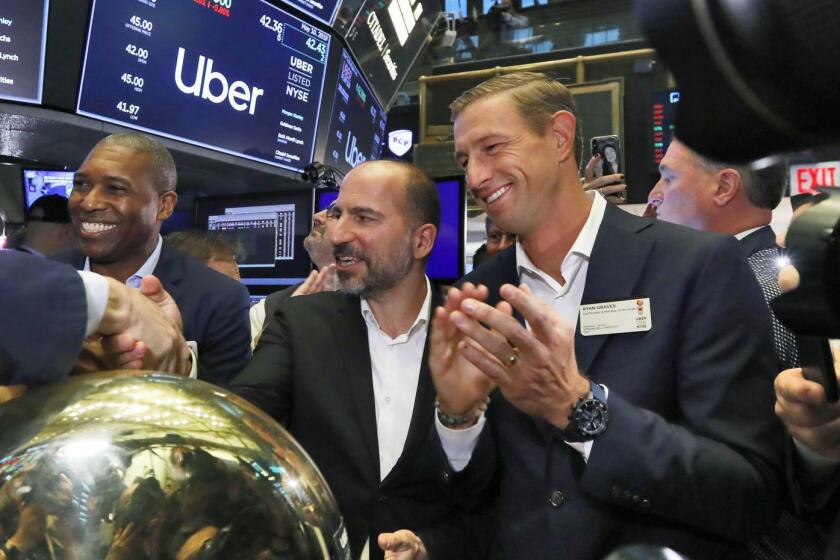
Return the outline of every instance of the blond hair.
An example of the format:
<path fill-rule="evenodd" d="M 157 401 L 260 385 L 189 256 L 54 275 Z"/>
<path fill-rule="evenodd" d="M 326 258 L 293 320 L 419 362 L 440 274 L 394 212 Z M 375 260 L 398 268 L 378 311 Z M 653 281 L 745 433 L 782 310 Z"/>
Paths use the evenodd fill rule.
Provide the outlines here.
<path fill-rule="evenodd" d="M 479 99 L 504 93 L 509 93 L 520 116 L 534 133 L 542 136 L 554 113 L 562 110 L 567 111 L 577 118 L 576 106 L 572 95 L 568 88 L 556 80 L 542 73 L 526 72 L 519 72 L 494 77 L 464 92 L 449 105 L 452 123 L 465 108 Z M 580 165 L 583 149 L 581 130 L 579 121 L 576 125 L 574 142 L 576 163 Z"/>

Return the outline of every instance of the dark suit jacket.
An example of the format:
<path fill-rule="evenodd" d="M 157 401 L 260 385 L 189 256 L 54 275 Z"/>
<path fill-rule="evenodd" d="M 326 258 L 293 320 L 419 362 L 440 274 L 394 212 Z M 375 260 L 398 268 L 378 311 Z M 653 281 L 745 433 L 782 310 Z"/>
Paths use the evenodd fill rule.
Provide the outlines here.
<path fill-rule="evenodd" d="M 64 377 L 71 369 L 80 351 L 86 330 L 87 308 L 84 285 L 77 272 L 70 267 L 44 258 L 17 251 L 0 251 L 0 338 L 0 384 L 33 384 L 53 381 Z"/>
<path fill-rule="evenodd" d="M 482 437 L 470 464 L 459 480 L 487 471 L 483 461 L 473 464 L 491 438 L 497 447 L 497 550 L 499 558 L 540 558 L 601 559 L 619 545 L 636 542 L 666 545 L 694 559 L 722 558 L 731 550 L 730 541 L 745 539 L 762 531 L 775 519 L 780 491 L 783 432 L 773 413 L 774 358 L 767 305 L 732 236 L 716 236 L 634 216 L 608 204 L 590 259 L 582 304 L 650 297 L 652 324 L 651 331 L 585 337 L 576 331 L 575 348 L 579 369 L 608 388 L 609 427 L 595 442 L 587 463 L 547 423 L 519 412 L 499 394 L 493 396 L 488 414 L 492 438 Z M 488 285 L 492 304 L 498 301 L 498 289 L 502 283 L 519 283 L 514 246 L 463 279 Z"/>
<path fill-rule="evenodd" d="M 274 316 L 266 318 L 266 326 L 249 366 L 231 383 L 231 390 L 254 403 L 284 425 L 315 461 L 335 495 L 346 524 L 354 557 L 358 557 L 366 539 L 370 538 L 371 558 L 382 558 L 376 540 L 379 533 L 408 528 L 420 533 L 435 559 L 464 557 L 452 551 L 447 518 L 454 510 L 446 499 L 445 487 L 447 483 L 433 423 L 434 391 L 425 357 L 428 350 L 428 340 L 424 354 L 410 426 L 403 452 L 391 472 L 380 482 L 379 457 L 372 376 L 366 325 L 361 315 L 359 298 L 336 291 L 286 299 L 280 304 Z M 432 305 L 437 305 L 441 299 L 433 293 Z"/>
<path fill-rule="evenodd" d="M 164 288 L 177 303 L 182 316 L 185 340 L 196 341 L 198 348 L 198 376 L 201 380 L 223 385 L 247 364 L 250 357 L 250 326 L 248 315 L 250 302 L 247 290 L 243 285 L 211 269 L 204 264 L 175 250 L 164 241 L 159 261 L 153 272 L 161 281 Z M 80 269 L 84 268 L 85 256 L 77 250 L 56 258 Z"/>

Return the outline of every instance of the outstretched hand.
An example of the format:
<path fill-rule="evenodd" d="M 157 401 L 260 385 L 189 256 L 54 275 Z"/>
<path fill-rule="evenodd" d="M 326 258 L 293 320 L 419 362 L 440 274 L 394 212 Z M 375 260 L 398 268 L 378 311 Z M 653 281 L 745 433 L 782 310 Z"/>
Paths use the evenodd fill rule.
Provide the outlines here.
<path fill-rule="evenodd" d="M 385 560 L 427 560 L 428 556 L 426 549 L 422 541 L 416 534 L 409 530 L 405 529 L 390 533 L 383 533 L 379 535 L 377 540 L 380 548 L 385 552 L 384 556 Z"/>

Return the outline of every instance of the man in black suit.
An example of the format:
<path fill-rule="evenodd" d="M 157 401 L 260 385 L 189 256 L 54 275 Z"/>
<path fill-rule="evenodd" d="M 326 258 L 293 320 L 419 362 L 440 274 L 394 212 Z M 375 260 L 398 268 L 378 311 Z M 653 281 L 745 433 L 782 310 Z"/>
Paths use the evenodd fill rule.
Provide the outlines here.
<path fill-rule="evenodd" d="M 174 160 L 166 148 L 152 138 L 136 133 L 121 133 L 106 137 L 94 147 L 76 173 L 69 205 L 72 221 L 80 241 L 80 250 L 60 256 L 59 259 L 83 270 L 90 270 L 136 287 L 146 274 L 155 274 L 177 303 L 182 313 L 185 339 L 196 342 L 198 357 L 197 372 L 199 379 L 222 384 L 244 367 L 250 357 L 248 313 L 249 301 L 247 290 L 241 284 L 170 248 L 160 237 L 160 226 L 173 212 L 177 199 L 175 189 L 177 180 Z"/>
<path fill-rule="evenodd" d="M 660 178 L 649 194 L 648 202 L 658 218 L 700 230 L 736 236 L 742 253 L 758 281 L 768 306 L 781 292 L 778 278 L 782 253 L 776 242 L 776 236 L 770 226 L 773 210 L 781 201 L 786 183 L 787 165 L 770 165 L 759 169 L 713 161 L 697 153 L 675 138 L 660 163 Z M 784 509 L 777 523 L 765 536 L 750 543 L 751 557 L 761 560 L 774 560 L 794 556 L 802 560 L 819 559 L 823 557 L 824 540 L 813 525 L 794 515 L 792 506 Z M 775 350 L 780 370 L 798 366 L 798 347 L 794 334 L 771 312 Z"/>
<path fill-rule="evenodd" d="M 31 385 L 59 380 L 68 373 L 76 360 L 86 336 L 99 335 L 105 337 L 104 346 L 116 356 L 138 359 L 138 363 L 127 362 L 120 365 L 178 371 L 190 360 L 181 331 L 177 305 L 154 278 L 146 279 L 142 292 L 110 279 L 93 273 L 77 271 L 66 265 L 20 252 L 0 251 L 0 309 L 6 310 L 0 317 L 0 385 Z M 21 306 L 26 308 L 25 320 L 10 311 Z M 137 341 L 144 342 L 139 355 L 133 353 Z"/>
<path fill-rule="evenodd" d="M 648 200 L 657 217 L 666 221 L 700 230 L 735 236 L 739 240 L 742 251 L 758 281 L 768 304 L 781 294 L 778 277 L 781 252 L 770 224 L 773 210 L 781 201 L 786 183 L 787 166 L 773 165 L 758 169 L 712 161 L 696 153 L 676 138 L 670 144 L 660 164 L 661 177 L 649 194 Z M 798 366 L 798 351 L 794 335 L 772 315 L 775 347 L 782 370 Z"/>
<path fill-rule="evenodd" d="M 722 558 L 741 549 L 739 542 L 768 528 L 777 513 L 783 437 L 772 413 L 773 395 L 768 381 L 775 365 L 767 306 L 735 240 L 636 217 L 581 189 L 578 174 L 582 146 L 573 99 L 565 87 L 543 74 L 522 73 L 496 77 L 463 94 L 452 106 L 457 161 L 465 168 L 467 187 L 500 228 L 518 235 L 518 243 L 466 277 L 460 289 L 451 289 L 444 307 L 435 310 L 429 363 L 438 395 L 438 428 L 457 485 L 485 483 L 495 493 L 497 521 L 493 551 L 501 558 L 550 558 L 599 559 L 624 543 L 645 543 L 670 547 L 693 558 Z M 479 409 L 495 386 L 485 420 Z M 488 483 L 495 472 L 498 484 Z"/>
<path fill-rule="evenodd" d="M 433 558 L 463 558 L 451 548 L 457 543 L 449 535 L 455 524 L 448 521 L 454 510 L 446 498 L 446 480 L 441 466 L 433 425 L 434 392 L 425 359 L 430 309 L 441 301 L 424 274 L 425 263 L 434 243 L 441 216 L 435 184 L 417 168 L 403 162 L 379 161 L 364 163 L 347 174 L 327 224 L 327 235 L 333 246 L 340 291 L 285 299 L 269 319 L 251 362 L 230 387 L 284 424 L 312 457 L 335 494 L 348 529 L 353 558 L 382 558 L 376 539 L 380 533 L 405 527 L 415 530 Z"/>

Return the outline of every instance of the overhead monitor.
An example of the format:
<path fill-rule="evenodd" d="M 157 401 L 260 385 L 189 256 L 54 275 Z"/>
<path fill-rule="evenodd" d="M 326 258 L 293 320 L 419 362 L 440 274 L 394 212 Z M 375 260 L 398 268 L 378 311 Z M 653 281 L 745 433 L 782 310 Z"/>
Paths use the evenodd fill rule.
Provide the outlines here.
<path fill-rule="evenodd" d="M 347 50 L 342 48 L 341 56 L 336 69 L 338 76 L 336 82 L 332 108 L 329 117 L 329 128 L 326 140 L 324 163 L 337 169 L 344 174 L 365 161 L 379 159 L 381 155 L 387 115 L 373 93 Z"/>
<path fill-rule="evenodd" d="M 238 261 L 243 282 L 254 295 L 265 295 L 282 287 L 303 281 L 311 269 L 311 262 L 303 246 L 303 241 L 311 229 L 313 201 L 312 189 L 265 195 L 230 196 L 201 198 L 196 201 L 196 226 L 238 244 L 242 250 Z"/>
<path fill-rule="evenodd" d="M 81 114 L 289 169 L 300 170 L 311 162 L 330 39 L 329 34 L 262 0 L 114 1 L 94 0 L 77 110 Z"/>
<path fill-rule="evenodd" d="M 427 262 L 426 271 L 429 278 L 440 283 L 453 283 L 464 274 L 465 193 L 462 178 L 435 179 L 441 205 L 441 223 L 437 235 L 434 247 Z M 326 209 L 338 196 L 338 191 L 318 191 L 317 208 L 321 210 Z"/>
<path fill-rule="evenodd" d="M 49 0 L 3 0 L 0 4 L 0 99 L 34 103 L 40 103 L 42 97 L 43 75 L 47 22 L 47 15 L 49 11 Z"/>
<path fill-rule="evenodd" d="M 284 2 L 300 10 L 314 18 L 328 25 L 332 23 L 341 0 L 283 0 Z"/>
<path fill-rule="evenodd" d="M 345 36 L 345 40 L 384 107 L 388 108 L 418 56 L 422 51 L 441 11 L 440 0 L 365 0 L 349 25 Z"/>
<path fill-rule="evenodd" d="M 24 196 L 24 200 L 26 209 L 30 208 L 35 201 L 39 198 L 46 195 L 59 195 L 69 199 L 73 186 L 74 171 L 35 169 L 22 169 Z"/>

